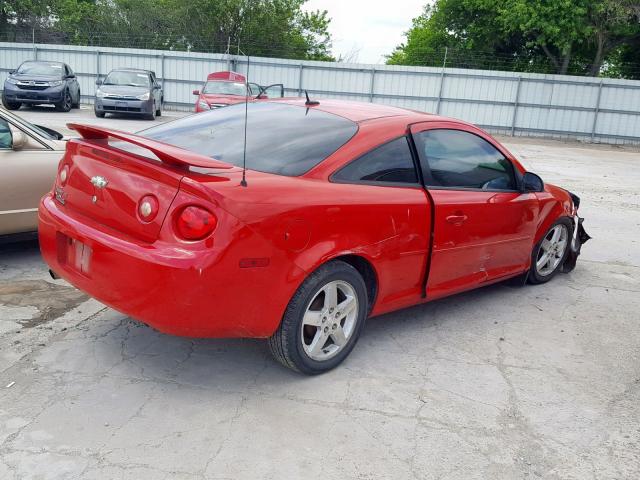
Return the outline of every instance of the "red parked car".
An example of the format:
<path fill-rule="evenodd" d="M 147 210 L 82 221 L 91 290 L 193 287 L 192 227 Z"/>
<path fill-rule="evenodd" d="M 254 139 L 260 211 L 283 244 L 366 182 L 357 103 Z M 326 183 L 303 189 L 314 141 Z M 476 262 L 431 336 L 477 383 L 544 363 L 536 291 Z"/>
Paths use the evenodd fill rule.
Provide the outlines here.
<path fill-rule="evenodd" d="M 572 270 L 582 242 L 588 239 L 578 215 L 579 198 L 530 174 L 501 144 L 475 126 L 459 121 L 387 106 L 327 100 L 313 106 L 299 99 L 249 103 L 245 150 L 244 105 L 232 106 L 170 122 L 133 134 L 88 125 L 71 125 L 83 138 L 70 140 L 52 191 L 41 200 L 39 234 L 42 254 L 54 273 L 113 308 L 169 334 L 197 337 L 267 337 L 274 356 L 285 365 L 308 375 L 322 372 L 339 364 L 353 348 L 367 318 L 514 277 L 526 276 L 531 284 L 546 282 L 561 270 Z"/>
<path fill-rule="evenodd" d="M 193 90 L 193 94 L 198 97 L 195 104 L 195 112 L 201 112 L 234 104 L 243 103 L 249 98 L 250 101 L 261 100 L 271 97 L 282 97 L 284 94 L 284 88 L 282 84 L 276 84 L 263 87 L 254 83 L 247 83 L 244 75 L 234 72 L 224 71 L 209 74 L 206 81 L 201 90 Z"/>

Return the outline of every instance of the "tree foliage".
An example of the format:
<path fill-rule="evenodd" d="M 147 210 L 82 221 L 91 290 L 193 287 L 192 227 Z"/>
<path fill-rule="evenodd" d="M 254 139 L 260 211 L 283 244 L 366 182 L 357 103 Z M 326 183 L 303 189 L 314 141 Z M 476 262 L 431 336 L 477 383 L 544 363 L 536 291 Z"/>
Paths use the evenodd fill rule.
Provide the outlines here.
<path fill-rule="evenodd" d="M 637 45 L 640 40 L 640 1 L 636 0 L 436 0 L 433 5 L 427 5 L 406 34 L 406 43 L 399 45 L 387 60 L 391 64 L 431 65 L 444 63 L 444 50 L 448 50 L 450 65 L 480 68 L 494 68 L 562 74 L 639 76 L 638 66 L 632 66 L 627 62 L 639 62 Z"/>
<path fill-rule="evenodd" d="M 37 41 L 45 43 L 57 41 L 91 45 L 219 52 L 229 51 L 253 55 L 309 59 L 330 60 L 331 37 L 328 31 L 330 20 L 326 11 L 304 12 L 301 7 L 307 0 L 51 0 L 0 0 L 0 39 L 30 40 L 35 33 Z"/>

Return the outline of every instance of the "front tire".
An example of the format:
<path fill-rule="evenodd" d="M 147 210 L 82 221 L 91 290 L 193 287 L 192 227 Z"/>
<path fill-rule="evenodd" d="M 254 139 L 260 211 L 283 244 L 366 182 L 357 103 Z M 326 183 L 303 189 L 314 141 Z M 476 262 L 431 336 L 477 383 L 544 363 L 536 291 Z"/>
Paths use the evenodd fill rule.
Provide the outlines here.
<path fill-rule="evenodd" d="M 546 283 L 558 273 L 567 257 L 570 248 L 572 224 L 568 218 L 564 217 L 559 219 L 553 224 L 534 248 L 532 253 L 531 262 L 531 266 L 528 277 L 529 283 L 536 284 Z"/>
<path fill-rule="evenodd" d="M 64 112 L 68 112 L 71 110 L 72 106 L 72 100 L 70 92 L 66 89 L 65 92 L 61 101 L 55 104 L 54 103 L 56 111 Z"/>
<path fill-rule="evenodd" d="M 354 347 L 364 325 L 368 310 L 368 302 L 366 285 L 362 277 L 354 267 L 342 261 L 332 261 L 322 266 L 308 277 L 299 288 L 291 299 L 278 329 L 268 341 L 272 355 L 283 365 L 296 371 L 309 375 L 319 374 L 336 367 L 348 356 Z"/>
<path fill-rule="evenodd" d="M 22 105 L 21 102 L 12 102 L 6 99 L 4 95 L 2 97 L 2 103 L 4 107 L 8 110 L 16 110 L 20 109 L 21 105 Z"/>
<path fill-rule="evenodd" d="M 80 90 L 78 90 L 77 101 L 72 104 L 72 108 L 76 109 L 80 108 L 81 97 L 81 93 Z"/>
<path fill-rule="evenodd" d="M 98 118 L 105 118 L 105 112 L 103 111 L 98 111 L 94 109 L 95 116 Z"/>

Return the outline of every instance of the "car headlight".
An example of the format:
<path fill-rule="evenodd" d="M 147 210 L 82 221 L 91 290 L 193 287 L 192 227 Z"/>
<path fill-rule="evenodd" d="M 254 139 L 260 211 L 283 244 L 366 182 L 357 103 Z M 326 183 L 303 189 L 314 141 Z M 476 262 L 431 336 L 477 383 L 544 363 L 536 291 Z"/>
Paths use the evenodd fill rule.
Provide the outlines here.
<path fill-rule="evenodd" d="M 136 98 L 140 100 L 148 100 L 150 97 L 150 93 L 148 92 L 145 93 L 141 95 L 138 95 Z"/>
<path fill-rule="evenodd" d="M 198 102 L 198 106 L 203 109 L 209 109 L 211 108 L 207 102 L 203 100 L 199 100 Z"/>
<path fill-rule="evenodd" d="M 104 92 L 99 89 L 96 92 L 96 97 L 99 98 L 104 98 L 106 96 L 105 92 Z"/>
<path fill-rule="evenodd" d="M 6 79 L 7 82 L 12 84 L 16 84 L 19 82 L 15 79 L 10 77 Z"/>
<path fill-rule="evenodd" d="M 54 81 L 48 82 L 48 85 L 51 87 L 59 86 L 63 84 L 63 81 L 61 80 L 57 80 L 59 81 Z"/>

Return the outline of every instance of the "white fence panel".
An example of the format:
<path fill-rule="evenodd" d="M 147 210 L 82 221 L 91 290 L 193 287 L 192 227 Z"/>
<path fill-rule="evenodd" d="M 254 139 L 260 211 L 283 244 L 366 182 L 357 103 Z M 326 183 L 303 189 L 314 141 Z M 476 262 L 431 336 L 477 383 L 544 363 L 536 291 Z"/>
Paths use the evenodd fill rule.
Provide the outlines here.
<path fill-rule="evenodd" d="M 249 81 L 265 85 L 282 82 L 287 96 L 299 96 L 306 90 L 315 98 L 335 98 L 387 104 L 455 117 L 481 125 L 489 130 L 516 135 L 541 135 L 549 137 L 571 137 L 611 143 L 640 143 L 640 81 L 613 79 L 443 68 L 353 64 L 266 58 L 251 58 L 249 64 Z M 209 72 L 231 69 L 243 73 L 247 72 L 247 58 L 217 54 L 117 48 L 17 43 L 0 43 L 0 84 L 4 83 L 9 71 L 24 61 L 32 58 L 66 62 L 76 71 L 85 103 L 92 101 L 95 91 L 95 80 L 104 76 L 113 68 L 132 67 L 154 70 L 163 85 L 165 103 L 174 108 L 190 110 L 195 100 L 191 90 L 200 89 Z"/>

